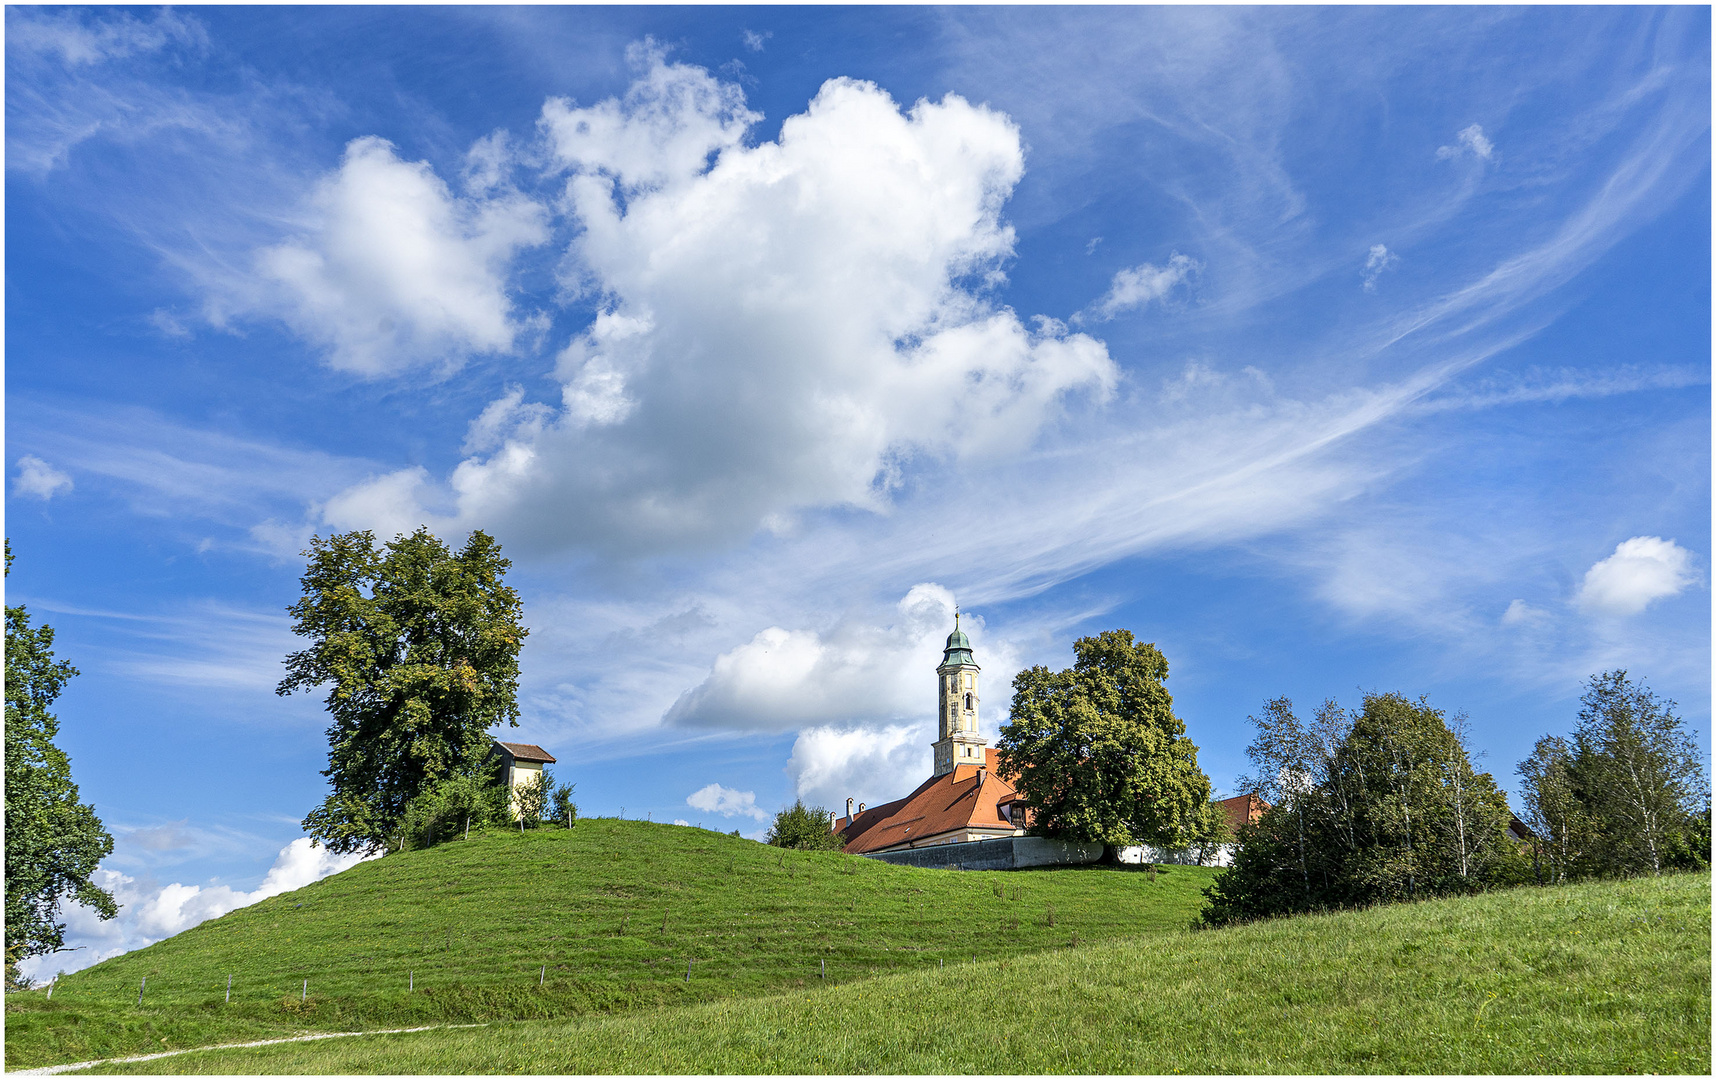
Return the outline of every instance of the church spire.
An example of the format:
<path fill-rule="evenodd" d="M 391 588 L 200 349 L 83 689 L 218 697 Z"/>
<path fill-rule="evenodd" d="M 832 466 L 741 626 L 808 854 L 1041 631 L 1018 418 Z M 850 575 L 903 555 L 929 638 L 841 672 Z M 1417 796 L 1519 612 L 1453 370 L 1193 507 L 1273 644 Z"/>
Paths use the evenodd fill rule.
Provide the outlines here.
<path fill-rule="evenodd" d="M 943 660 L 937 669 L 939 687 L 938 738 L 932 745 L 934 753 L 934 776 L 940 776 L 953 771 L 958 764 L 984 764 L 986 739 L 978 733 L 979 680 L 980 668 L 974 660 L 969 639 L 959 628 L 959 613 L 956 607 L 956 626 L 946 641 Z"/>

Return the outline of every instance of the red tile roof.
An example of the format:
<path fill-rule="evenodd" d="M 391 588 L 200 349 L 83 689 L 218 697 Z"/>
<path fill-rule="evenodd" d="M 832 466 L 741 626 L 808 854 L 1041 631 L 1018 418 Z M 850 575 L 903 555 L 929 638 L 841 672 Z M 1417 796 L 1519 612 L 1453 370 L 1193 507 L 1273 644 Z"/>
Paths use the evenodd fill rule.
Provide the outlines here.
<path fill-rule="evenodd" d="M 867 809 L 839 830 L 847 837 L 846 852 L 863 853 L 887 849 L 964 828 L 995 830 L 997 835 L 1010 835 L 1015 827 L 999 814 L 999 804 L 1015 796 L 1015 788 L 997 775 L 998 750 L 987 747 L 984 765 L 960 764 L 951 772 L 928 780 L 904 798 Z"/>
<path fill-rule="evenodd" d="M 1229 828 L 1237 832 L 1241 825 L 1255 822 L 1268 808 L 1268 804 L 1254 794 L 1248 794 L 1221 800 L 1218 803 L 1226 814 Z"/>
<path fill-rule="evenodd" d="M 520 744 L 504 742 L 496 740 L 496 744 L 506 750 L 517 761 L 545 763 L 556 763 L 557 759 L 539 746 L 532 744 Z"/>

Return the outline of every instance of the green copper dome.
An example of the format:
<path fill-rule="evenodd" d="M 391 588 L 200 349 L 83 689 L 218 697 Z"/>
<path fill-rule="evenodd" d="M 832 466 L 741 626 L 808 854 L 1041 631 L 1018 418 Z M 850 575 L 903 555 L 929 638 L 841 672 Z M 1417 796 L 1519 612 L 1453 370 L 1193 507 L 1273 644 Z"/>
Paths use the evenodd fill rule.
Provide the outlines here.
<path fill-rule="evenodd" d="M 954 631 L 947 637 L 942 666 L 962 664 L 976 666 L 971 651 L 970 643 L 967 637 L 958 627 L 958 617 L 956 614 L 956 626 Z"/>

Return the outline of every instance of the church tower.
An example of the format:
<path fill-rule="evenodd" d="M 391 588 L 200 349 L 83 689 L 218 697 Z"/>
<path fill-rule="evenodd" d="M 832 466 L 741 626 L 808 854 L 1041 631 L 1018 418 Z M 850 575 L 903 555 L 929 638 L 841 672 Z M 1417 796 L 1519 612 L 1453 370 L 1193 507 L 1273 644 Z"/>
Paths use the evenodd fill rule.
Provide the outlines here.
<path fill-rule="evenodd" d="M 958 615 L 956 611 L 956 627 L 946 640 L 943 660 L 937 669 L 939 689 L 938 739 L 933 745 L 935 778 L 950 773 L 958 764 L 982 764 L 985 760 L 986 739 L 978 733 L 978 677 L 980 669 L 973 658 L 968 637 L 958 629 Z"/>

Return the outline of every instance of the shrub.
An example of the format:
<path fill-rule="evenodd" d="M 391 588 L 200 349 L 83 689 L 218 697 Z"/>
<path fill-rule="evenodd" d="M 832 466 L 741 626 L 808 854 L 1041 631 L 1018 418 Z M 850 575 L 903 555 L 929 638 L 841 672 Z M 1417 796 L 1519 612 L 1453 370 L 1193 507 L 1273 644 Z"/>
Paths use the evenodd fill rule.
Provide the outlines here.
<path fill-rule="evenodd" d="M 829 828 L 833 814 L 824 807 L 806 807 L 800 799 L 791 807 L 779 812 L 767 835 L 767 843 L 785 848 L 808 850 L 841 850 L 844 845 L 843 837 Z"/>

